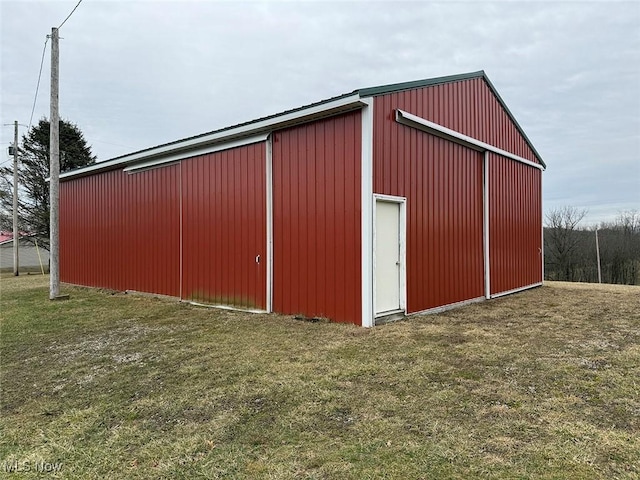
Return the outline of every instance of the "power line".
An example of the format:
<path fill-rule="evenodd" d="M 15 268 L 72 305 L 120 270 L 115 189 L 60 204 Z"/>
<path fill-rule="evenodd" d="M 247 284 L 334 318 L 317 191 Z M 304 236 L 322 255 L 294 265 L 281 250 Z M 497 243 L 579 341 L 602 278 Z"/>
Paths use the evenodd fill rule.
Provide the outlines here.
<path fill-rule="evenodd" d="M 65 19 L 60 25 L 58 28 L 58 31 L 66 22 L 73 14 L 78 7 L 82 2 L 84 0 L 79 0 L 75 7 L 73 9 Z"/>
<path fill-rule="evenodd" d="M 31 129 L 33 117 L 37 100 L 43 65 L 46 52 L 46 48 L 49 37 L 47 35 L 45 42 L 42 55 L 40 67 L 36 89 L 34 97 L 34 100 L 28 128 L 29 130 Z M 59 29 L 63 26 L 72 15 L 82 2 L 84 0 L 79 0 L 76 5 L 69 14 L 60 25 L 58 28 Z"/>
<path fill-rule="evenodd" d="M 44 45 L 42 55 L 37 84 L 31 113 L 29 123 L 28 130 L 31 129 L 33 117 L 36 105 L 39 88 L 45 56 L 46 54 L 46 48 L 49 37 L 47 34 Z M 60 25 L 58 28 L 59 29 L 63 26 L 72 15 L 82 2 L 84 0 L 79 0 L 76 5 L 69 14 Z"/>
<path fill-rule="evenodd" d="M 46 48 L 49 37 L 47 36 L 44 44 L 41 61 L 37 84 L 30 118 L 28 130 L 31 130 L 32 121 L 35 109 L 41 77 L 46 50 Z"/>

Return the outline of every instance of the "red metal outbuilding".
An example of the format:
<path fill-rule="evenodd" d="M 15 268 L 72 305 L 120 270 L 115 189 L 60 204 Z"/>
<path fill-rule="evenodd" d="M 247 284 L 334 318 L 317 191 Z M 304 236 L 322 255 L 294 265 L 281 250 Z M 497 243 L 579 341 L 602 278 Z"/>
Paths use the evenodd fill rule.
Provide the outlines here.
<path fill-rule="evenodd" d="M 250 122 L 126 155 L 61 175 L 61 280 L 74 284 L 163 294 L 194 302 L 252 310 L 321 317 L 368 326 L 398 316 L 441 309 L 522 290 L 542 284 L 542 221 L 541 174 L 546 166 L 483 71 L 467 74 L 369 88 Z"/>

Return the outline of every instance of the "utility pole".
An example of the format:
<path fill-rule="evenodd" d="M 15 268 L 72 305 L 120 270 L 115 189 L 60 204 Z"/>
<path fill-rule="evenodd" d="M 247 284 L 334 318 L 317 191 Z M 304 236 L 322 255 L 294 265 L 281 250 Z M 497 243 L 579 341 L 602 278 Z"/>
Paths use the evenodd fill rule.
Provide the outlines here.
<path fill-rule="evenodd" d="M 18 150 L 19 152 L 18 143 L 18 122 L 17 119 L 14 123 L 14 138 L 13 161 L 13 270 L 14 276 L 19 276 L 19 240 L 18 217 Z"/>
<path fill-rule="evenodd" d="M 60 295 L 59 254 L 59 173 L 60 169 L 59 156 L 59 39 L 58 28 L 53 27 L 51 34 L 51 74 L 50 109 L 50 296 L 50 300 L 56 300 Z"/>
<path fill-rule="evenodd" d="M 596 249 L 597 254 L 598 272 L 598 279 L 599 283 L 602 283 L 601 272 L 601 266 L 600 255 L 599 246 L 598 235 L 598 231 L 597 227 L 595 231 Z"/>

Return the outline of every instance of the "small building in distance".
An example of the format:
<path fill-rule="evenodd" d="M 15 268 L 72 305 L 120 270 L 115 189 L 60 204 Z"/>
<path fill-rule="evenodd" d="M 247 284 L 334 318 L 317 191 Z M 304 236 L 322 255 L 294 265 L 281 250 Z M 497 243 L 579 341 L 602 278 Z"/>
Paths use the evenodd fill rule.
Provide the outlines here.
<path fill-rule="evenodd" d="M 541 180 L 544 162 L 483 71 L 363 89 L 256 120 L 143 150 L 61 174 L 60 279 L 72 284 L 155 293 L 201 303 L 254 310 L 319 317 L 368 327 L 397 316 L 433 311 L 541 285 L 543 277 Z"/>
<path fill-rule="evenodd" d="M 19 272 L 43 271 L 48 272 L 49 266 L 49 252 L 45 249 L 40 247 L 36 236 L 24 234 L 20 236 L 19 245 Z M 13 270 L 13 232 L 0 231 L 0 271 L 4 272 Z"/>

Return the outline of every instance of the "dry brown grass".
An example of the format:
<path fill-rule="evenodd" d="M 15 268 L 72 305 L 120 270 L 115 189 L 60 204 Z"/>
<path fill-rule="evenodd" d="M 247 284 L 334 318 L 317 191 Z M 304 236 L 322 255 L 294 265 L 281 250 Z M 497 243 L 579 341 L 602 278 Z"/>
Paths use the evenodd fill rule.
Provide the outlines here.
<path fill-rule="evenodd" d="M 370 330 L 347 325 L 301 322 L 287 316 L 257 315 L 198 308 L 159 300 L 69 287 L 70 301 L 48 303 L 44 278 L 2 278 L 2 432 L 0 462 L 34 466 L 36 461 L 62 462 L 58 478 L 638 478 L 640 474 L 640 287 L 555 284 L 436 315 L 418 317 Z M 34 478 L 25 471 L 11 478 Z"/>

